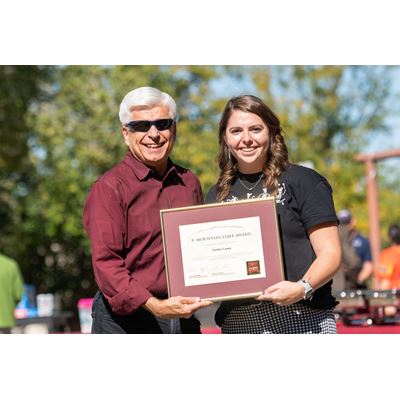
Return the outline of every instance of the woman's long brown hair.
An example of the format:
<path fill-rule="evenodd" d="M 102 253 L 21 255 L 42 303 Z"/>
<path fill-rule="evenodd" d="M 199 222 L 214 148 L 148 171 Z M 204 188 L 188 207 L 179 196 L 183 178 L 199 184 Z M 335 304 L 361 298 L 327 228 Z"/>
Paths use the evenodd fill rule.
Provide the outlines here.
<path fill-rule="evenodd" d="M 245 95 L 231 98 L 226 105 L 221 117 L 219 125 L 219 140 L 220 148 L 218 158 L 220 173 L 217 185 L 217 201 L 221 203 L 229 194 L 232 183 L 236 175 L 237 165 L 237 161 L 230 153 L 224 139 L 228 122 L 233 112 L 237 110 L 258 115 L 268 127 L 269 135 L 269 145 L 263 171 L 265 176 L 264 187 L 271 191 L 270 194 L 276 194 L 278 189 L 278 177 L 282 174 L 289 164 L 287 148 L 282 135 L 282 130 L 279 119 L 265 103 L 257 97 L 250 95 Z"/>

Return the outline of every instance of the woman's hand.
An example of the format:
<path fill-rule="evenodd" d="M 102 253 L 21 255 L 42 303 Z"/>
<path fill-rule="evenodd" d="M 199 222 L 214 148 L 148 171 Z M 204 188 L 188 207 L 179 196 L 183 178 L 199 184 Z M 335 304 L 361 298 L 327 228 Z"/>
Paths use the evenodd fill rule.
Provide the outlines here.
<path fill-rule="evenodd" d="M 256 300 L 264 301 L 266 300 L 271 301 L 275 304 L 283 306 L 287 306 L 295 303 L 303 299 L 304 295 L 304 287 L 300 283 L 287 281 L 282 281 L 267 288 L 262 295 L 258 296 Z"/>
<path fill-rule="evenodd" d="M 316 258 L 303 277 L 315 290 L 319 288 L 331 279 L 339 267 L 341 251 L 337 225 L 334 221 L 317 225 L 308 230 L 312 247 L 316 255 Z M 304 288 L 302 284 L 296 282 L 282 281 L 276 284 L 271 286 L 265 290 L 263 294 L 257 297 L 256 300 L 268 300 L 278 305 L 286 306 L 297 302 L 303 299 L 304 295 Z"/>

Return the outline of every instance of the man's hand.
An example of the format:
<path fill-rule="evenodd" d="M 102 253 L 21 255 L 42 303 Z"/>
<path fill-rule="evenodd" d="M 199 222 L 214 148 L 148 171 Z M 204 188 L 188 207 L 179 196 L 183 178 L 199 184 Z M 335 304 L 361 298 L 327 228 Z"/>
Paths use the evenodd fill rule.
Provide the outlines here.
<path fill-rule="evenodd" d="M 158 317 L 165 318 L 189 318 L 197 311 L 202 308 L 209 306 L 214 303 L 210 301 L 204 301 L 199 298 L 195 297 L 186 297 L 176 296 L 165 300 L 161 300 L 154 297 L 152 297 L 144 304 L 144 308 L 149 311 L 154 315 Z"/>

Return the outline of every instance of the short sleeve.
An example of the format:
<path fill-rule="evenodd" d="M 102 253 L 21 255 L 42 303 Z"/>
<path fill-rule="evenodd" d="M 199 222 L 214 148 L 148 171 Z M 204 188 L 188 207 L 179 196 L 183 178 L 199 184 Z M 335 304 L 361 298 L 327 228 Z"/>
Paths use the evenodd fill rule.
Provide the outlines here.
<path fill-rule="evenodd" d="M 208 192 L 205 199 L 205 203 L 208 204 L 212 204 L 217 202 L 216 199 L 217 191 L 217 187 L 215 184 Z"/>
<path fill-rule="evenodd" d="M 366 238 L 365 240 L 365 250 L 364 261 L 372 261 L 372 257 L 370 245 L 369 241 Z"/>
<path fill-rule="evenodd" d="M 328 222 L 337 222 L 336 214 L 332 194 L 332 190 L 327 180 L 323 178 L 311 189 L 311 187 L 305 198 L 300 211 L 301 217 L 304 225 L 307 230 L 316 225 Z"/>

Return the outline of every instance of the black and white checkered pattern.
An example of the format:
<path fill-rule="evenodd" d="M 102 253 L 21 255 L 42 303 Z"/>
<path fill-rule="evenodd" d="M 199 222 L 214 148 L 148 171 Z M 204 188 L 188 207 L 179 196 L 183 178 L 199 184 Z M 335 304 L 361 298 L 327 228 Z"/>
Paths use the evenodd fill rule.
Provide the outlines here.
<path fill-rule="evenodd" d="M 255 304 L 237 307 L 231 310 L 226 317 L 222 326 L 222 333 L 227 334 L 333 334 L 337 333 L 335 317 L 333 311 L 329 310 L 316 310 L 299 303 L 288 306 L 279 306 L 268 301 L 264 301 Z"/>

